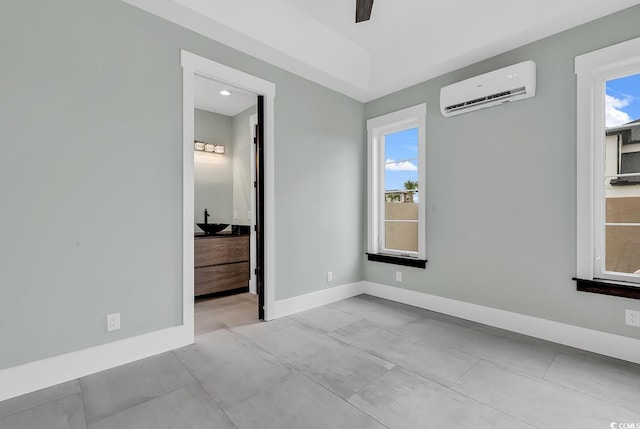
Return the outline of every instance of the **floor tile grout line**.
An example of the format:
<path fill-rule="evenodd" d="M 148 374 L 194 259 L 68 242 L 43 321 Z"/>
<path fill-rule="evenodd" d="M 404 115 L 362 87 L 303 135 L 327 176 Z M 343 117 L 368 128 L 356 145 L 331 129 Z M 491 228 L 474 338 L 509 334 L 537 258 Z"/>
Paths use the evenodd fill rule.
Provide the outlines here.
<path fill-rule="evenodd" d="M 14 415 L 32 410 L 38 407 L 62 400 L 74 395 L 78 395 L 78 392 L 74 393 L 71 393 L 40 403 L 17 410 L 3 416 L 0 416 L 0 420 L 7 418 Z M 38 392 L 40 390 L 35 390 L 37 391 L 27 393 L 14 398 L 10 398 L 4 401 L 0 401 L 0 405 L 1 403 L 10 401 L 14 399 L 20 398 L 22 396 L 30 395 Z M 79 384 L 79 378 L 58 384 L 62 384 L 78 380 Z M 82 398 L 82 391 L 80 387 L 80 394 Z M 50 388 L 58 385 L 54 385 L 49 387 Z M 83 401 L 83 409 L 84 407 L 84 399 Z M 39 389 L 44 391 L 46 389 Z"/>
<path fill-rule="evenodd" d="M 194 381 L 190 383 L 170 390 L 166 392 L 161 395 L 146 399 L 141 402 L 112 414 L 102 417 L 95 421 L 91 422 L 92 425 L 106 419 L 119 415 L 130 410 L 141 406 L 151 402 L 169 395 L 180 390 L 189 387 L 199 382 L 191 373 L 188 368 L 184 368 L 184 364 L 182 362 L 177 356 L 173 350 L 169 351 L 161 354 L 169 353 L 173 354 L 176 359 L 184 369 L 186 369 L 194 380 Z M 85 412 L 85 418 L 87 421 L 87 428 L 89 423 Z M 84 405 L 84 394 L 83 396 L 83 407 Z"/>
<path fill-rule="evenodd" d="M 452 390 L 453 390 L 452 387 L 456 384 L 472 370 L 481 360 L 480 358 L 477 358 L 473 364 L 459 377 L 449 386 L 448 387 Z"/>
<path fill-rule="evenodd" d="M 520 343 L 523 341 L 518 338 L 513 338 L 509 335 L 506 335 L 499 332 L 493 332 L 494 330 L 503 331 L 507 334 L 513 334 L 538 341 L 543 342 L 550 347 L 558 344 L 552 342 L 529 336 L 512 331 L 510 331 L 462 318 L 432 311 L 433 310 L 423 309 L 419 307 L 414 307 L 429 313 L 434 313 L 438 315 L 444 316 L 444 318 L 436 317 L 431 317 L 428 313 L 397 327 L 393 328 L 397 330 L 421 319 L 433 320 L 437 322 L 444 323 L 473 331 L 481 332 L 492 337 Z M 544 348 L 542 345 L 532 344 L 526 344 L 539 349 Z M 457 323 L 446 319 L 452 319 L 464 322 L 462 323 Z M 437 343 L 452 348 L 452 347 L 438 341 Z M 418 336 L 410 332 L 405 332 L 409 335 Z M 554 347 L 554 352 L 560 351 Z"/>
<path fill-rule="evenodd" d="M 539 428 L 535 423 L 529 422 L 511 414 L 503 410 L 497 408 L 489 404 L 483 402 L 460 391 L 455 389 L 454 386 L 466 375 L 475 367 L 482 362 L 493 363 L 484 359 L 478 359 L 465 373 L 462 377 L 460 377 L 457 381 L 447 388 L 449 390 L 454 393 L 466 398 L 478 404 L 480 404 L 512 418 L 534 428 Z"/>
<path fill-rule="evenodd" d="M 197 384 L 207 396 L 208 399 L 220 409 L 224 414 L 231 424 L 236 428 L 239 428 L 227 413 L 225 409 L 220 405 L 207 390 L 202 383 L 202 381 L 197 377 L 195 375 L 180 358 L 175 351 L 172 351 L 175 355 L 177 359 L 180 363 L 189 373 L 194 379 Z"/>
<path fill-rule="evenodd" d="M 213 397 L 207 390 L 202 383 L 202 381 L 197 377 L 193 373 L 179 357 L 175 351 L 171 351 L 176 355 L 176 357 L 181 364 L 190 374 L 205 393 L 208 399 L 220 409 L 224 414 L 231 424 L 236 428 L 239 428 L 236 424 L 228 414 L 224 407 L 217 401 Z M 255 396 L 261 392 L 259 391 L 254 395 L 252 395 L 249 399 Z M 195 346 L 195 342 L 193 345 Z"/>
<path fill-rule="evenodd" d="M 251 339 L 243 336 L 240 334 L 232 331 L 232 330 L 225 328 L 217 331 L 224 330 L 230 334 L 237 339 L 247 341 L 251 343 L 257 347 L 261 350 L 275 359 L 284 366 L 292 372 L 299 372 L 298 370 L 287 363 L 280 358 L 276 355 L 265 349 Z M 273 385 L 267 387 L 259 389 L 255 394 L 250 397 L 253 397 L 267 389 L 273 386 Z M 200 380 L 196 376 L 192 374 L 192 375 L 200 384 Z M 288 378 L 290 374 L 282 378 Z M 191 372 L 187 367 L 187 369 L 191 374 Z M 213 400 L 215 401 L 217 405 L 217 401 Z M 221 407 L 223 410 L 225 408 Z M 184 363 L 180 362 L 184 365 Z"/>
<path fill-rule="evenodd" d="M 279 362 L 291 370 L 294 371 L 300 372 L 281 358 L 270 351 L 266 349 L 256 342 L 255 342 L 253 338 L 245 338 L 250 341 L 261 350 L 268 354 L 274 358 Z M 284 328 L 287 329 L 289 328 Z"/>
<path fill-rule="evenodd" d="M 623 408 L 633 413 L 640 413 L 640 408 L 636 409 L 631 408 L 624 404 L 617 402 L 611 400 L 607 398 L 570 386 L 551 379 L 546 378 L 548 371 L 545 374 L 545 378 L 542 379 L 542 381 L 549 383 L 558 387 L 563 388 L 599 401 L 613 405 L 618 407 Z M 563 353 L 559 352 L 556 354 L 562 354 L 568 356 Z"/>
<path fill-rule="evenodd" d="M 557 358 L 560 353 L 561 352 L 557 351 L 554 354 L 554 355 L 541 378 L 548 381 L 547 376 L 550 370 Z"/>
<path fill-rule="evenodd" d="M 362 410 L 338 394 L 322 384 L 318 381 L 303 372 L 296 370 L 299 374 L 327 392 L 331 395 L 344 402 L 352 408 L 376 421 L 386 428 L 390 429 L 389 427 L 381 422 L 380 421 L 363 410 Z M 386 371 L 381 376 L 388 373 L 391 369 Z M 371 383 L 367 383 L 363 388 L 369 385 Z M 352 396 L 357 393 L 353 393 Z"/>
<path fill-rule="evenodd" d="M 326 333 L 331 338 L 333 338 L 346 345 L 355 348 L 405 370 L 415 375 L 440 385 L 446 388 L 450 387 L 440 381 L 431 378 L 425 375 L 415 372 L 415 370 L 408 368 L 399 363 L 387 360 L 389 359 L 381 355 L 377 352 L 375 350 L 354 344 L 348 343 L 343 340 L 330 335 L 335 332 Z M 488 360 L 480 356 L 477 356 L 467 352 L 434 342 L 409 334 L 407 335 L 410 340 L 418 340 L 418 341 L 446 348 L 468 356 L 475 359 L 474 363 L 465 371 L 465 375 L 479 360 Z M 375 325 L 382 328 L 390 330 L 399 335 L 404 336 L 404 332 L 384 326 Z M 361 319 L 374 324 L 376 324 L 366 319 Z M 462 376 L 455 381 L 452 385 L 456 383 Z"/>
<path fill-rule="evenodd" d="M 499 368 L 498 369 L 506 371 L 517 376 L 521 376 L 540 383 L 545 383 L 554 386 L 558 388 L 565 389 L 572 392 L 597 401 L 622 408 L 636 414 L 640 413 L 640 410 L 634 410 L 622 404 L 616 403 L 602 397 L 599 397 L 584 391 L 578 390 L 569 386 L 555 382 L 555 381 L 540 378 L 527 373 L 520 372 L 512 367 L 485 359 L 480 360 Z M 451 389 L 457 392 L 457 390 Z"/>
<path fill-rule="evenodd" d="M 402 364 L 388 360 L 388 358 L 383 356 L 374 350 L 353 344 L 345 343 L 347 345 L 358 349 L 393 365 L 399 367 L 416 375 L 438 384 L 444 387 L 448 387 L 447 385 L 442 383 L 441 381 L 435 380 L 425 375 L 419 374 L 413 370 L 402 365 Z M 465 371 L 465 373 L 469 371 L 477 362 L 484 358 L 466 352 L 448 347 L 444 346 L 447 348 L 468 356 L 475 359 L 474 363 Z M 331 338 L 335 338 L 339 341 L 344 342 L 344 340 L 339 339 L 329 335 Z M 436 343 L 432 343 L 439 346 L 442 345 Z M 401 331 L 396 333 L 402 335 Z M 416 338 L 410 337 L 414 339 Z"/>
<path fill-rule="evenodd" d="M 489 359 L 445 344 L 427 339 L 416 335 L 409 332 L 405 332 L 395 328 L 377 324 L 373 321 L 364 318 L 359 321 L 365 320 L 383 329 L 389 330 L 401 336 L 406 336 L 410 339 L 416 340 L 422 343 L 430 344 L 438 346 L 464 354 L 475 359 L 475 361 L 465 372 L 465 373 L 449 386 L 440 381 L 431 378 L 406 367 L 399 363 L 390 361 L 385 357 L 379 354 L 374 350 L 362 347 L 354 344 L 346 343 L 342 340 L 331 335 L 336 333 L 334 331 L 325 333 L 330 337 L 334 338 L 350 346 L 372 355 L 403 369 L 413 374 L 442 386 L 448 389 L 456 383 L 480 361 L 484 361 L 508 368 L 514 373 L 528 376 L 539 380 L 543 380 L 543 378 L 506 364 Z M 558 352 L 556 350 L 554 358 Z"/>
<path fill-rule="evenodd" d="M 475 358 L 497 363 L 498 364 L 507 366 L 517 371 L 542 379 L 542 378 L 518 368 L 504 363 L 495 361 L 484 356 L 479 355 L 465 350 L 459 347 L 450 345 L 443 342 L 431 339 L 425 338 L 413 333 L 398 330 L 399 333 L 404 334 L 422 341 L 443 347 L 449 349 L 453 350 L 457 352 L 466 354 Z M 499 338 L 507 338 L 491 334 L 487 334 Z M 557 350 L 554 350 L 554 358 L 557 353 Z M 553 358 L 549 361 L 552 362 Z"/>
<path fill-rule="evenodd" d="M 343 345 L 359 350 L 364 353 L 376 358 L 380 359 L 394 366 L 393 367 L 353 392 L 351 396 L 356 395 L 377 380 L 390 372 L 395 368 L 400 368 L 418 377 L 438 385 L 447 390 L 465 397 L 467 396 L 438 381 L 432 379 L 416 372 L 399 364 L 390 361 L 376 354 L 373 350 L 364 349 L 356 345 L 347 343 L 330 335 L 333 332 L 324 331 L 320 331 L 301 322 L 293 319 L 303 326 L 309 328 L 338 342 Z M 333 395 L 343 400 L 353 407 L 377 421 L 384 426 L 388 427 L 377 419 L 355 405 L 331 390 L 307 374 L 295 368 L 292 368 L 298 373 L 324 389 Z M 511 417 L 528 425 L 528 426 L 534 426 L 515 417 L 505 412 L 483 403 L 473 398 L 467 398 L 477 403 L 492 409 L 504 415 Z M 477 359 L 465 372 L 465 374 L 483 358 L 474 356 L 468 353 L 459 351 Z M 257 342 L 256 345 L 279 360 L 281 360 L 278 356 L 263 348 Z M 386 326 L 380 327 L 393 330 L 401 336 L 403 333 Z M 362 319 L 352 323 L 358 323 L 363 320 L 370 322 L 375 323 L 366 319 Z M 415 338 L 415 337 L 409 334 L 409 338 Z M 456 383 L 454 382 L 451 386 Z M 283 361 L 283 363 L 288 364 Z"/>
<path fill-rule="evenodd" d="M 346 399 L 342 397 L 325 386 L 305 373 L 301 371 L 296 368 L 290 366 L 287 362 L 283 361 L 280 357 L 265 349 L 261 346 L 254 342 L 259 348 L 275 358 L 296 373 L 304 377 L 332 395 L 345 402 L 351 407 L 368 416 L 379 423 L 384 427 L 389 429 L 389 427 L 380 422 L 375 418 L 359 408 L 352 404 Z M 383 375 L 392 370 L 390 369 L 385 371 Z M 325 333 L 320 333 L 327 336 L 329 336 Z M 250 339 L 251 341 L 254 339 Z M 391 362 L 385 361 L 389 363 Z"/>
<path fill-rule="evenodd" d="M 387 364 L 389 364 L 395 367 L 397 364 L 393 363 L 382 357 L 376 355 L 367 350 L 361 348 L 355 345 L 350 344 L 343 341 L 330 335 L 326 332 L 316 331 L 320 334 L 328 337 L 328 339 L 336 341 L 339 344 L 348 348 L 357 350 L 369 355 L 377 360 L 379 360 Z M 292 368 L 288 363 L 284 361 L 280 358 L 256 343 L 257 346 L 264 350 L 268 353 L 275 357 L 288 366 Z M 307 325 L 301 325 L 305 327 Z"/>
<path fill-rule="evenodd" d="M 293 372 L 274 384 L 258 390 L 255 394 L 250 397 L 245 399 L 229 408 L 229 409 L 245 402 L 254 397 L 259 395 L 278 384 L 282 383 L 286 379 L 291 378 L 292 374 L 296 374 L 304 377 L 333 396 L 345 402 L 351 407 L 368 416 L 380 424 L 384 427 L 390 429 L 381 422 L 380 422 L 372 416 L 355 406 L 345 399 L 305 373 L 292 366 L 278 356 L 253 341 L 253 339 L 247 338 L 237 333 L 231 332 L 235 337 L 250 341 L 263 351 L 271 356 Z M 390 371 L 388 369 L 385 374 Z M 227 412 L 221 407 L 223 411 Z"/>
<path fill-rule="evenodd" d="M 330 330 L 325 330 L 316 326 L 313 326 L 307 322 L 307 323 L 296 318 L 291 316 L 295 316 L 297 314 L 304 313 L 304 310 L 303 312 L 292 314 L 294 315 L 286 316 L 293 320 L 302 325 L 313 329 L 325 334 L 329 333 L 334 332 L 337 330 L 345 328 L 350 326 L 365 319 L 358 317 L 358 320 L 351 322 L 346 325 Z M 353 316 L 354 315 L 349 314 L 349 316 Z M 318 307 L 316 308 L 320 308 L 322 307 Z"/>
<path fill-rule="evenodd" d="M 84 391 L 82 385 L 80 377 L 79 379 L 77 379 L 81 397 L 83 410 L 83 414 L 85 423 L 85 428 L 89 428 L 89 421 L 88 423 L 86 408 Z"/>
<path fill-rule="evenodd" d="M 141 402 L 112 414 L 102 417 L 95 421 L 91 422 L 91 424 L 96 424 L 104 420 L 109 419 L 122 414 L 136 408 L 140 407 L 144 405 L 162 398 L 178 391 L 194 385 L 197 383 L 197 379 L 196 381 L 180 387 L 171 390 L 161 395 L 151 398 L 145 400 Z M 87 420 L 87 428 L 89 424 Z"/>

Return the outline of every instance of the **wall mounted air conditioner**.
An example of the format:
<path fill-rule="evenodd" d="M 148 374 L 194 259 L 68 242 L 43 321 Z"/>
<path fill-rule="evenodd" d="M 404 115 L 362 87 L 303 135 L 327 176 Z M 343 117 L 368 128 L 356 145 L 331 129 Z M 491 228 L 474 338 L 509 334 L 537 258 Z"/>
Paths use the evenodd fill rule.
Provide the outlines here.
<path fill-rule="evenodd" d="M 536 64 L 532 61 L 527 61 L 474 77 L 442 88 L 440 92 L 440 99 L 441 111 L 444 116 L 448 117 L 505 103 L 516 101 L 535 96 L 536 88 Z"/>

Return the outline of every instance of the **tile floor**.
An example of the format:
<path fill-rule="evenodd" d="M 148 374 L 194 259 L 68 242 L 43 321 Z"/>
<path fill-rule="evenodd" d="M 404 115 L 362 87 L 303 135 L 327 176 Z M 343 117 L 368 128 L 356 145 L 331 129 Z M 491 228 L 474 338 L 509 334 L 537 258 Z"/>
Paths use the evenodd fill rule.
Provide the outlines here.
<path fill-rule="evenodd" d="M 613 422 L 640 424 L 640 366 L 368 296 L 363 295 L 267 323 L 253 321 L 230 310 L 233 306 L 255 308 L 246 297 L 228 297 L 216 314 L 215 303 L 205 303 L 196 309 L 202 323 L 194 345 L 0 403 L 0 429 L 213 428 L 509 428 L 609 428 Z"/>
<path fill-rule="evenodd" d="M 230 328 L 250 324 L 254 324 L 258 322 L 258 299 L 257 295 L 248 293 L 243 293 L 222 297 L 208 297 L 196 298 L 195 305 L 195 335 L 197 336 L 211 332 L 220 329 Z"/>

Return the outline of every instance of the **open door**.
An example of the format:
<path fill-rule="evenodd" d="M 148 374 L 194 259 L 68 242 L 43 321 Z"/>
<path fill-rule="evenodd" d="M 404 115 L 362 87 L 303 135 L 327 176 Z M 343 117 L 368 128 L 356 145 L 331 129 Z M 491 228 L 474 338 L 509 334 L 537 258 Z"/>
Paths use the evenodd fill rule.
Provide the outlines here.
<path fill-rule="evenodd" d="M 255 208 L 256 218 L 255 222 L 256 240 L 256 266 L 255 270 L 256 278 L 256 291 L 258 295 L 258 319 L 264 320 L 265 293 L 264 288 L 264 217 L 265 210 L 264 205 L 265 198 L 264 191 L 265 186 L 264 173 L 264 96 L 258 96 L 257 110 L 258 122 L 256 125 L 256 129 L 254 141 L 255 149 L 255 179 L 254 186 L 256 189 L 256 201 Z"/>

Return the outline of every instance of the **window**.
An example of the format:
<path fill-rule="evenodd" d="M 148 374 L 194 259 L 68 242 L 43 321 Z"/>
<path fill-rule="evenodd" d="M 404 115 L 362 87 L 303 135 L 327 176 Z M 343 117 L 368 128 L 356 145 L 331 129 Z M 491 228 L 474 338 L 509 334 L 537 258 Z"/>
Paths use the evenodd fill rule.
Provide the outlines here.
<path fill-rule="evenodd" d="M 368 211 L 368 252 L 370 260 L 421 267 L 425 267 L 425 149 L 426 103 L 367 120 L 368 139 L 369 183 L 368 194 L 369 198 Z"/>
<path fill-rule="evenodd" d="M 577 187 L 578 195 L 577 242 L 578 248 L 577 275 L 579 279 L 622 284 L 626 286 L 640 287 L 640 55 L 640 38 L 576 57 L 577 90 L 577 156 Z"/>

